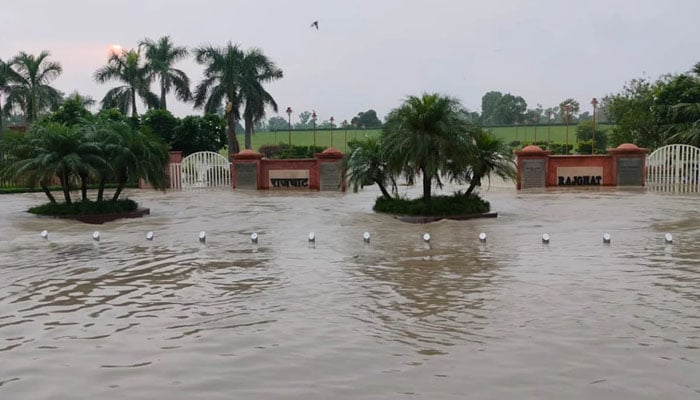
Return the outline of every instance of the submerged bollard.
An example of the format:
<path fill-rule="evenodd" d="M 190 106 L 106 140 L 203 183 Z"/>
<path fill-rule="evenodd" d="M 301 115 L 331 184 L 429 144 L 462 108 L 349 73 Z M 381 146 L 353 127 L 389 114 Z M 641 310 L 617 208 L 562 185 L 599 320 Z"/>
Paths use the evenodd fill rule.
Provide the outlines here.
<path fill-rule="evenodd" d="M 44 239 L 48 239 L 48 232 L 47 230 L 43 230 L 40 234 L 40 236 Z"/>
<path fill-rule="evenodd" d="M 546 233 L 545 232 L 542 236 L 542 243 L 545 244 L 549 244 L 550 240 L 550 236 Z"/>
<path fill-rule="evenodd" d="M 363 235 L 363 239 L 364 243 L 370 243 L 370 233 L 368 232 L 364 232 Z"/>
<path fill-rule="evenodd" d="M 254 233 L 251 234 L 251 241 L 253 244 L 257 244 L 258 242 L 258 234 L 254 232 Z"/>
<path fill-rule="evenodd" d="M 673 237 L 671 233 L 666 233 L 664 236 L 665 242 L 669 244 L 673 243 Z"/>
<path fill-rule="evenodd" d="M 93 240 L 98 241 L 100 240 L 100 232 L 98 231 L 94 231 L 92 236 Z"/>
<path fill-rule="evenodd" d="M 308 242 L 313 243 L 315 243 L 316 237 L 314 232 L 310 232 L 308 235 Z"/>
<path fill-rule="evenodd" d="M 612 243 L 611 242 L 611 235 L 609 233 L 605 232 L 602 237 L 603 237 L 603 243 L 608 244 Z"/>
<path fill-rule="evenodd" d="M 146 238 L 148 241 L 152 241 L 154 238 L 154 233 L 151 231 L 150 231 L 146 233 Z"/>
<path fill-rule="evenodd" d="M 423 241 L 427 243 L 429 243 L 431 239 L 431 235 L 428 233 L 424 233 L 422 236 Z"/>
<path fill-rule="evenodd" d="M 483 231 L 482 233 L 480 233 L 478 237 L 480 242 L 486 242 L 487 236 Z"/>
<path fill-rule="evenodd" d="M 199 234 L 198 239 L 200 243 L 205 243 L 206 241 L 206 233 L 205 231 L 201 231 Z"/>

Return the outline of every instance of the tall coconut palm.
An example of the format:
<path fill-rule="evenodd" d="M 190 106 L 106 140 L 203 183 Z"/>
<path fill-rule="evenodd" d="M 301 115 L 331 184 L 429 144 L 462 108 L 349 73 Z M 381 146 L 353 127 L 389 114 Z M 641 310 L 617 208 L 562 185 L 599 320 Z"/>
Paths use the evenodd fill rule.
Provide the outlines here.
<path fill-rule="evenodd" d="M 94 73 L 94 79 L 99 83 L 105 83 L 109 81 L 114 80 L 124 83 L 124 85 L 110 89 L 105 95 L 101 103 L 103 109 L 110 108 L 116 108 L 126 115 L 131 107 L 131 117 L 138 117 L 137 105 L 136 101 L 138 96 L 144 101 L 149 108 L 157 107 L 159 103 L 158 97 L 150 89 L 150 76 L 147 68 L 141 61 L 141 55 L 139 51 L 133 50 L 119 52 L 114 52 L 110 55 L 107 65 L 103 66 Z"/>
<path fill-rule="evenodd" d="M 240 96 L 241 80 L 241 68 L 245 55 L 238 45 L 234 46 L 229 42 L 225 48 L 215 47 L 210 45 L 197 48 L 194 50 L 196 61 L 205 66 L 203 81 L 195 88 L 194 101 L 195 108 L 203 108 L 206 113 L 216 113 L 223 103 L 226 102 L 225 111 L 225 116 L 227 127 L 228 151 L 230 155 L 238 153 L 240 149 L 235 130 L 236 125 L 240 118 L 240 105 L 242 100 Z"/>
<path fill-rule="evenodd" d="M 2 100 L 2 96 L 10 94 L 10 84 L 16 80 L 15 72 L 10 68 L 9 64 L 0 59 L 0 135 L 2 134 L 3 126 L 2 122 L 2 118 L 4 115 L 4 111 Z"/>
<path fill-rule="evenodd" d="M 167 109 L 166 102 L 166 97 L 169 92 L 174 89 L 176 98 L 182 101 L 189 101 L 193 98 L 190 89 L 190 84 L 188 76 L 182 70 L 174 68 L 175 63 L 187 57 L 189 53 L 186 47 L 178 46 L 174 46 L 168 35 L 160 38 L 157 43 L 147 38 L 138 43 L 145 51 L 146 66 L 153 79 L 158 79 L 160 86 L 160 96 L 159 107 L 163 109 Z"/>
<path fill-rule="evenodd" d="M 283 77 L 283 71 L 260 50 L 255 48 L 248 50 L 244 55 L 240 67 L 240 98 L 245 101 L 243 116 L 245 127 L 245 149 L 251 149 L 251 137 L 255 124 L 264 119 L 266 105 L 270 105 L 275 112 L 278 112 L 278 107 L 271 94 L 264 89 L 263 84 L 269 82 L 279 79 Z"/>
<path fill-rule="evenodd" d="M 431 199 L 431 188 L 434 180 L 441 188 L 440 174 L 449 172 L 455 162 L 461 166 L 472 150 L 472 140 L 468 133 L 469 125 L 465 119 L 461 104 L 454 98 L 433 93 L 434 94 L 424 94 L 420 97 L 409 96 L 400 107 L 389 112 L 382 134 L 383 147 L 390 172 L 398 174 L 403 173 L 409 179 L 418 174 L 422 175 L 423 191 L 423 200 L 429 203 Z"/>
<path fill-rule="evenodd" d="M 49 84 L 63 73 L 60 63 L 48 60 L 51 54 L 47 51 L 42 51 L 36 56 L 22 52 L 8 63 L 12 78 L 8 88 L 7 107 L 15 107 L 20 109 L 23 113 L 26 121 L 30 123 L 36 121 L 40 113 L 48 109 L 57 107 L 63 95 Z"/>

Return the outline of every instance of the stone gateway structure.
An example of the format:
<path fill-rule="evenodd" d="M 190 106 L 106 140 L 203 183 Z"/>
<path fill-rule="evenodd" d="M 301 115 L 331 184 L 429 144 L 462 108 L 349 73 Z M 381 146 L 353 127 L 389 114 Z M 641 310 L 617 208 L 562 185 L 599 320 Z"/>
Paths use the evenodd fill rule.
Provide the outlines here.
<path fill-rule="evenodd" d="M 531 145 L 515 152 L 517 160 L 517 173 L 516 186 L 518 190 L 525 189 L 555 187 L 590 186 L 636 186 L 643 187 L 645 182 L 645 166 L 647 149 L 640 148 L 633 144 L 623 144 L 614 149 L 609 149 L 606 155 L 553 155 L 537 146 Z"/>

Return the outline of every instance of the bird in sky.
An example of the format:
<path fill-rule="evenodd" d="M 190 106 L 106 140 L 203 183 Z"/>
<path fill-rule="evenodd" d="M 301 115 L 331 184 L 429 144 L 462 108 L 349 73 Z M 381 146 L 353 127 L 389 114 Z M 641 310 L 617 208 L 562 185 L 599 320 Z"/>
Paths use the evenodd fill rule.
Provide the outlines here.
<path fill-rule="evenodd" d="M 319 21 L 314 21 L 310 26 L 310 27 L 314 27 L 318 30 L 319 29 L 318 22 Z"/>

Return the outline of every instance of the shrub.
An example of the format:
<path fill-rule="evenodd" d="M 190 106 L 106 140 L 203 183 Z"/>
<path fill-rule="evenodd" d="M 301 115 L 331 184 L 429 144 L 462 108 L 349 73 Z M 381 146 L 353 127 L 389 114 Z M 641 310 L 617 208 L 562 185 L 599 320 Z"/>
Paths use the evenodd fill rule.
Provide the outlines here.
<path fill-rule="evenodd" d="M 122 199 L 115 201 L 81 201 L 68 204 L 64 203 L 49 203 L 31 208 L 27 211 L 34 214 L 54 216 L 75 215 L 110 214 L 128 212 L 136 210 L 138 206 L 136 202 L 129 199 Z"/>
<path fill-rule="evenodd" d="M 478 196 L 473 194 L 468 196 L 461 193 L 457 193 L 450 196 L 433 196 L 428 204 L 422 198 L 416 199 L 395 198 L 389 199 L 380 196 L 375 203 L 374 211 L 402 215 L 422 215 L 443 216 L 487 213 L 490 209 L 490 205 L 488 201 L 482 199 Z"/>

